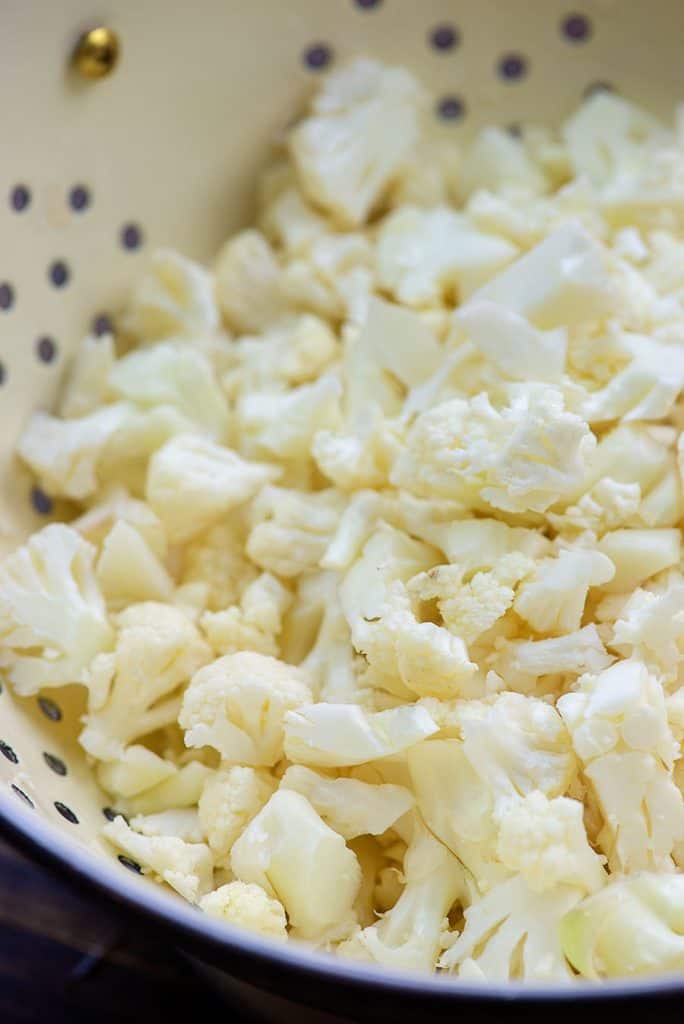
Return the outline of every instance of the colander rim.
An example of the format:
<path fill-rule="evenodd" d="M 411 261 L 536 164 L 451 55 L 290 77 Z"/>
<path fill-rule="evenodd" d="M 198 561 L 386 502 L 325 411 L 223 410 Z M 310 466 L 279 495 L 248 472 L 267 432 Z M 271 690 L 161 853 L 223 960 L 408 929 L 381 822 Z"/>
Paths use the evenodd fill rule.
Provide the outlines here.
<path fill-rule="evenodd" d="M 73 882 L 85 882 L 88 888 L 111 904 L 122 905 L 129 915 L 146 918 L 172 932 L 179 945 L 229 973 L 234 962 L 224 955 L 228 953 L 253 969 L 258 987 L 279 994 L 281 990 L 263 967 L 276 968 L 280 979 L 290 976 L 293 982 L 302 975 L 313 976 L 321 983 L 343 985 L 360 993 L 393 996 L 414 1001 L 429 999 L 433 1005 L 461 1002 L 492 1010 L 505 1004 L 517 1007 L 574 1002 L 580 1005 L 613 1003 L 620 1000 L 684 998 L 684 976 L 664 975 L 647 979 L 623 979 L 598 983 L 580 982 L 571 986 L 504 983 L 484 985 L 447 976 L 416 973 L 403 974 L 372 965 L 359 964 L 307 948 L 304 944 L 286 944 L 257 936 L 215 920 L 181 900 L 175 901 L 151 883 L 144 886 L 124 872 L 115 880 L 108 867 L 99 864 L 97 858 L 63 836 L 61 832 L 18 804 L 14 807 L 6 794 L 0 794 L 0 836 L 57 874 L 65 875 Z M 295 990 L 300 1002 L 306 1002 L 307 987 Z"/>

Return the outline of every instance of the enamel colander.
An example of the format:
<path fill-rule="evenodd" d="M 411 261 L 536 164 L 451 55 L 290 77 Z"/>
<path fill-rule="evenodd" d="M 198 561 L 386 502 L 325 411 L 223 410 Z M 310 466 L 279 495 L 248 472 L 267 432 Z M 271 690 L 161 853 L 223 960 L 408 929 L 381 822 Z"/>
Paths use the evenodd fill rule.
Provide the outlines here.
<path fill-rule="evenodd" d="M 442 131 L 456 138 L 482 122 L 559 121 L 590 89 L 611 88 L 667 116 L 684 94 L 681 51 L 684 34 L 683 0 L 200 0 L 194 4 L 154 0 L 6 0 L 0 6 L 1 39 L 0 198 L 0 544 L 3 552 L 53 514 L 52 501 L 18 473 L 11 455 L 18 433 L 33 408 L 50 406 L 73 348 L 86 332 L 105 333 L 152 248 L 167 245 L 207 262 L 230 232 L 249 221 L 256 173 L 268 158 L 269 146 L 300 111 L 315 79 L 347 57 L 363 53 L 410 66 L 435 94 L 434 116 Z M 166 930 L 171 940 L 221 969 L 227 988 L 241 983 L 287 997 L 353 1019 L 396 1020 L 406 1009 L 432 1020 L 464 1010 L 478 1019 L 500 1020 L 503 1013 L 548 1011 L 551 998 L 567 1004 L 599 1000 L 659 999 L 661 1013 L 684 1002 L 684 984 L 652 982 L 575 988 L 569 993 L 506 987 L 483 992 L 449 978 L 399 977 L 330 959 L 292 945 L 285 948 L 215 922 L 138 875 L 134 863 L 115 856 L 98 837 L 107 806 L 75 741 L 83 705 L 78 686 L 19 700 L 3 685 L 0 691 L 0 820 L 13 838 L 78 881 Z M 258 1010 L 282 1021 L 284 1004 L 261 1001 Z"/>

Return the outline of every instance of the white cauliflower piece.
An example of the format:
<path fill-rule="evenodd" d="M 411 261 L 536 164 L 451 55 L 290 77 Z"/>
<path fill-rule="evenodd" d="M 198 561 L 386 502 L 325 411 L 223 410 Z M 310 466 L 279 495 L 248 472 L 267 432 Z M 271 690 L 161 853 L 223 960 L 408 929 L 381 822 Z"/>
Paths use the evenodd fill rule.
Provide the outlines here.
<path fill-rule="evenodd" d="M 257 884 L 234 881 L 224 885 L 202 897 L 199 902 L 200 909 L 209 915 L 236 926 L 256 932 L 265 937 L 283 940 L 287 938 L 287 920 L 283 905 Z"/>
<path fill-rule="evenodd" d="M 540 243 L 472 295 L 469 303 L 492 302 L 524 317 L 541 329 L 578 326 L 601 319 L 617 309 L 618 293 L 607 270 L 604 254 L 599 243 L 576 222 L 571 221 L 557 228 Z"/>
<path fill-rule="evenodd" d="M 623 483 L 607 477 L 598 482 L 580 498 L 577 503 L 566 507 L 562 513 L 547 512 L 547 517 L 554 529 L 563 532 L 569 531 L 578 532 L 590 531 L 599 535 L 633 520 L 638 513 L 641 505 L 641 489 L 639 483 Z"/>
<path fill-rule="evenodd" d="M 348 841 L 362 835 L 381 835 L 413 807 L 414 799 L 409 790 L 401 786 L 390 784 L 375 785 L 351 778 L 330 778 L 302 766 L 294 765 L 288 768 L 281 781 L 280 790 L 292 790 L 304 796 L 327 824 Z"/>
<path fill-rule="evenodd" d="M 339 570 L 346 571 L 359 556 L 363 547 L 378 524 L 383 506 L 382 498 L 374 490 L 364 489 L 351 495 L 346 507 L 340 516 L 336 531 L 319 563 L 322 569 Z"/>
<path fill-rule="evenodd" d="M 194 539 L 183 547 L 180 580 L 182 584 L 198 584 L 207 590 L 207 606 L 211 611 L 223 610 L 238 602 L 244 589 L 258 576 L 258 570 L 243 551 L 247 532 L 239 519 L 240 513 L 239 509 L 228 520 L 212 527 L 203 534 Z"/>
<path fill-rule="evenodd" d="M 368 669 L 363 682 L 402 695 L 404 689 L 419 696 L 453 697 L 469 691 L 471 683 L 477 672 L 477 665 L 470 661 L 464 641 L 448 630 L 431 622 L 419 622 L 413 611 L 410 598 L 403 583 L 397 580 L 389 586 L 385 603 L 380 607 L 378 620 L 368 623 L 363 637 L 354 643 L 367 657 Z"/>
<path fill-rule="evenodd" d="M 118 398 L 125 399 L 144 409 L 160 405 L 167 405 L 175 408 L 215 440 L 220 442 L 226 440 L 229 424 L 228 406 L 209 361 L 202 352 L 181 341 L 173 340 L 132 352 L 115 362 L 109 376 L 109 385 L 113 394 Z"/>
<path fill-rule="evenodd" d="M 199 761 L 193 760 L 184 764 L 163 780 L 125 800 L 123 810 L 132 815 L 152 815 L 196 807 L 208 779 L 213 773 L 212 769 Z"/>
<path fill-rule="evenodd" d="M 49 494 L 80 500 L 94 494 L 98 486 L 97 474 L 99 461 L 106 443 L 132 416 L 132 407 L 125 402 L 101 407 L 85 416 L 64 421 L 42 411 L 33 412 L 17 444 L 16 452 L 37 477 L 41 485 Z"/>
<path fill-rule="evenodd" d="M 274 576 L 269 573 L 263 573 L 245 587 L 239 605 L 216 612 L 205 612 L 200 619 L 201 627 L 216 654 L 230 654 L 244 649 L 276 657 L 279 652 L 278 638 L 282 628 L 284 616 L 293 601 L 292 593 Z"/>
<path fill-rule="evenodd" d="M 106 761 L 116 759 L 128 743 L 174 721 L 177 717 L 179 700 L 173 692 L 211 658 L 211 651 L 193 624 L 182 611 L 167 604 L 147 602 L 130 606 L 118 616 L 116 648 L 111 661 L 111 684 L 105 698 L 85 716 L 85 727 L 78 740 L 90 755 Z"/>
<path fill-rule="evenodd" d="M 171 250 L 157 250 L 152 255 L 148 271 L 139 281 L 129 301 L 126 315 L 122 322 L 124 329 L 143 341 L 155 341 L 175 335 L 191 335 L 214 331 L 218 325 L 218 315 L 213 293 L 213 283 L 210 276 L 201 266 Z"/>
<path fill-rule="evenodd" d="M 627 655 L 637 655 L 653 662 L 666 673 L 673 674 L 684 656 L 680 644 L 684 636 L 684 580 L 678 577 L 662 590 L 653 591 L 640 588 L 633 593 L 625 605 L 614 627 L 612 646 L 621 653 Z"/>
<path fill-rule="evenodd" d="M 438 727 L 426 710 L 418 705 L 405 705 L 374 713 L 352 704 L 336 704 L 318 703 L 301 706 L 285 715 L 285 754 L 291 762 L 324 767 L 340 767 L 358 765 L 400 753 L 436 732 Z"/>
<path fill-rule="evenodd" d="M 124 522 L 135 529 L 144 540 L 152 552 L 160 559 L 164 559 L 167 553 L 167 541 L 163 525 L 160 520 L 146 503 L 130 496 L 124 487 L 114 484 L 99 490 L 96 503 L 89 507 L 87 511 L 71 522 L 70 526 L 89 542 L 99 547 L 107 536 L 118 522 Z"/>
<path fill-rule="evenodd" d="M 489 301 L 472 301 L 455 314 L 455 323 L 463 330 L 479 352 L 503 375 L 513 380 L 534 380 L 558 383 L 562 378 L 565 364 L 567 344 L 567 329 L 562 327 L 547 331 L 538 330 L 519 314 Z"/>
<path fill-rule="evenodd" d="M 290 579 L 317 566 L 337 525 L 343 502 L 340 495 L 332 489 L 312 493 L 298 490 L 266 486 L 252 506 L 252 529 L 247 540 L 246 551 L 252 561 L 265 570 Z"/>
<path fill-rule="evenodd" d="M 326 232 L 329 226 L 327 221 L 308 203 L 297 186 L 294 184 L 284 188 L 269 202 L 260 219 L 262 229 L 269 238 L 285 250 L 288 255 L 304 255 L 315 240 Z M 288 179 L 290 175 L 288 167 Z"/>
<path fill-rule="evenodd" d="M 444 353 L 434 333 L 419 315 L 411 311 L 373 296 L 369 301 L 366 318 L 361 326 L 361 333 L 356 344 L 385 371 L 390 373 L 409 389 L 419 385 L 437 371 L 444 358 Z"/>
<path fill-rule="evenodd" d="M 103 827 L 102 833 L 110 842 L 172 887 L 191 903 L 195 903 L 212 889 L 213 866 L 209 848 L 203 843 L 187 843 L 175 836 L 153 836 L 141 835 L 128 826 L 123 817 L 119 816 Z"/>
<path fill-rule="evenodd" d="M 161 784 L 176 773 L 177 769 L 175 765 L 156 754 L 143 745 L 135 744 L 127 747 L 116 760 L 98 763 L 96 771 L 98 782 L 106 792 L 119 798 L 130 798 Z"/>
<path fill-rule="evenodd" d="M 115 608 L 142 601 L 170 601 L 173 593 L 174 581 L 163 564 L 136 529 L 125 521 L 117 521 L 103 541 L 96 568 L 96 577 L 102 593 L 110 607 Z"/>
<path fill-rule="evenodd" d="M 510 527 L 506 523 L 490 518 L 455 519 L 455 513 L 449 513 L 444 522 L 420 522 L 413 516 L 407 517 L 406 526 L 407 530 L 441 549 L 449 561 L 462 570 L 464 576 L 475 571 L 496 570 L 504 558 L 512 553 L 532 559 L 540 558 L 551 550 L 550 542 L 539 531 L 518 527 Z"/>
<path fill-rule="evenodd" d="M 495 193 L 501 191 L 514 193 L 521 204 L 525 198 L 547 192 L 548 182 L 538 163 L 532 159 L 521 140 L 512 136 L 510 132 L 498 127 L 487 127 L 480 131 L 467 147 L 458 174 L 458 190 L 460 199 L 467 200 L 475 191 L 484 190 Z"/>
<path fill-rule="evenodd" d="M 111 333 L 100 337 L 90 334 L 81 343 L 70 366 L 58 405 L 59 415 L 67 419 L 83 417 L 95 411 L 110 398 L 109 375 L 115 361 L 114 341 Z"/>
<path fill-rule="evenodd" d="M 604 859 L 594 852 L 588 842 L 583 819 L 584 808 L 581 802 L 561 796 L 550 799 L 540 791 L 534 790 L 520 800 L 509 802 L 500 817 L 497 844 L 497 856 L 514 873 L 519 873 L 531 889 L 542 892 L 554 889 L 557 885 L 568 885 L 588 893 L 594 892 L 605 883 L 607 876 L 602 864 Z"/>
<path fill-rule="evenodd" d="M 575 632 L 562 636 L 539 640 L 522 640 L 502 641 L 498 646 L 498 651 L 492 667 L 503 679 L 507 687 L 525 693 L 532 692 L 540 679 L 546 676 L 570 675 L 579 676 L 586 672 L 598 672 L 609 666 L 614 659 L 607 652 L 595 625 L 593 623 Z"/>
<path fill-rule="evenodd" d="M 340 954 L 352 958 L 372 961 L 395 968 L 433 970 L 440 951 L 440 943 L 444 922 L 452 906 L 461 896 L 464 890 L 463 873 L 458 861 L 423 826 L 416 824 L 413 838 L 406 852 L 403 869 L 405 886 L 393 907 L 376 923 L 360 931 L 337 949 Z"/>
<path fill-rule="evenodd" d="M 234 508 L 252 498 L 263 485 L 278 474 L 271 466 L 247 462 L 233 451 L 204 438 L 190 434 L 183 434 L 169 440 L 153 456 L 149 464 L 146 486 L 146 500 L 165 525 L 170 542 L 175 543 L 187 540 L 214 523 Z"/>
<path fill-rule="evenodd" d="M 271 766 L 281 759 L 283 752 L 283 724 L 286 713 L 311 701 L 311 692 L 299 669 L 267 656 L 252 652 L 240 652 L 219 658 L 195 674 L 185 692 L 178 720 L 185 733 L 185 745 L 193 747 L 210 746 L 219 751 L 224 761 L 256 766 Z"/>
<path fill-rule="evenodd" d="M 327 77 L 323 87 L 312 103 L 312 114 L 296 127 L 290 137 L 290 149 L 303 191 L 311 201 L 330 213 L 346 227 L 362 224 L 390 185 L 402 162 L 418 138 L 420 112 L 424 102 L 421 88 L 410 73 L 400 68 L 387 68 L 372 60 L 360 59 Z"/>
<path fill-rule="evenodd" d="M 147 836 L 175 836 L 187 843 L 200 843 L 205 839 L 198 820 L 197 810 L 193 808 L 179 808 L 166 810 L 148 815 L 136 815 L 131 820 L 131 828 L 135 831 Z"/>
<path fill-rule="evenodd" d="M 288 312 L 288 303 L 280 287 L 281 269 L 270 245 L 260 232 L 253 230 L 246 230 L 232 237 L 219 252 L 215 267 L 215 281 L 216 299 L 222 315 L 229 327 L 243 333 L 260 331 L 274 324 Z"/>
<path fill-rule="evenodd" d="M 294 933 L 303 938 L 320 939 L 354 919 L 352 908 L 361 883 L 361 871 L 356 857 L 339 834 L 326 825 L 304 797 L 292 791 L 278 790 L 249 824 L 231 850 L 231 868 L 239 881 L 261 885 L 268 894 L 279 899 L 285 908 Z"/>
<path fill-rule="evenodd" d="M 322 375 L 314 383 L 307 383 L 283 393 L 276 393 L 272 391 L 250 392 L 243 395 L 237 404 L 236 419 L 240 434 L 241 450 L 259 456 L 276 456 L 282 459 L 304 459 L 309 455 L 314 437 L 319 430 L 335 430 L 341 423 L 340 399 L 342 392 L 342 385 L 336 372 Z"/>
<path fill-rule="evenodd" d="M 603 977 L 638 977 L 646 974 L 680 972 L 684 966 L 684 875 L 658 874 L 643 872 L 630 877 L 619 878 L 569 911 L 561 922 L 560 933 L 565 955 L 581 976 L 591 979 Z"/>
<path fill-rule="evenodd" d="M 579 630 L 589 588 L 610 582 L 616 572 L 610 559 L 600 552 L 583 548 L 561 549 L 557 557 L 540 562 L 533 576 L 521 585 L 513 606 L 517 614 L 531 625 L 537 632 L 549 635 L 559 636 Z"/>
<path fill-rule="evenodd" d="M 0 663 L 17 692 L 23 696 L 34 694 L 42 688 L 86 681 L 86 669 L 96 655 L 111 648 L 114 641 L 114 632 L 107 618 L 104 601 L 99 589 L 93 567 L 95 548 L 68 525 L 50 524 L 30 538 L 27 543 L 8 556 L 0 566 L 0 636 L 2 640 Z"/>
<path fill-rule="evenodd" d="M 544 511 L 562 498 L 570 496 L 584 477 L 586 461 L 595 447 L 595 439 L 582 420 L 564 409 L 561 393 L 550 387 L 533 384 L 521 387 L 509 406 L 499 412 L 491 404 L 487 395 L 481 394 L 470 400 L 452 399 L 420 415 L 408 435 L 408 443 L 395 463 L 391 476 L 391 482 L 420 496 L 437 496 L 476 504 L 481 500 L 498 509 L 511 512 Z"/>
<path fill-rule="evenodd" d="M 618 593 L 630 592 L 649 578 L 666 569 L 679 564 L 681 553 L 681 533 L 679 529 L 619 529 L 606 533 L 598 544 L 598 549 L 611 560 L 615 567 L 615 576 L 603 587 L 607 592 Z"/>
<path fill-rule="evenodd" d="M 217 865 L 228 866 L 230 850 L 249 823 L 269 800 L 276 787 L 276 781 L 263 769 L 236 765 L 214 773 L 207 778 L 198 803 L 199 821 Z"/>
<path fill-rule="evenodd" d="M 379 284 L 403 304 L 419 308 L 432 307 L 467 298 L 477 288 L 510 263 L 518 253 L 517 247 L 505 239 L 483 233 L 470 222 L 467 217 L 446 207 L 438 207 L 428 210 L 407 206 L 394 211 L 383 221 L 379 231 L 376 254 L 376 264 Z"/>
<path fill-rule="evenodd" d="M 568 982 L 572 975 L 562 950 L 559 935 L 560 920 L 582 899 L 582 891 L 568 886 L 559 885 L 550 891 L 534 892 L 520 876 L 514 876 L 501 883 L 465 911 L 465 927 L 456 941 L 440 958 L 439 967 L 449 970 L 460 967 L 459 974 L 473 962 L 486 981 L 505 981 L 512 980 Z"/>
<path fill-rule="evenodd" d="M 269 329 L 254 337 L 246 336 L 236 341 L 233 345 L 235 364 L 222 378 L 223 389 L 232 397 L 249 389 L 259 390 L 272 386 L 275 381 L 282 385 L 293 386 L 315 380 L 339 355 L 339 347 L 336 337 L 329 325 L 318 317 L 306 314 Z"/>
<path fill-rule="evenodd" d="M 349 626 L 343 612 L 339 597 L 339 580 L 336 574 L 329 574 L 325 606 L 313 644 L 301 663 L 301 667 L 307 674 L 319 699 L 327 703 L 356 703 L 364 705 L 370 701 L 370 691 L 360 685 L 357 669 L 358 658 L 352 645 Z"/>
<path fill-rule="evenodd" d="M 672 778 L 672 766 L 680 751 L 671 731 L 662 684 L 639 660 L 632 659 L 619 662 L 597 675 L 583 677 L 576 691 L 560 696 L 558 708 L 572 735 L 574 748 L 594 789 L 604 817 L 604 828 L 599 837 L 600 846 L 607 853 L 612 870 L 667 869 L 674 844 L 684 836 L 684 801 Z"/>

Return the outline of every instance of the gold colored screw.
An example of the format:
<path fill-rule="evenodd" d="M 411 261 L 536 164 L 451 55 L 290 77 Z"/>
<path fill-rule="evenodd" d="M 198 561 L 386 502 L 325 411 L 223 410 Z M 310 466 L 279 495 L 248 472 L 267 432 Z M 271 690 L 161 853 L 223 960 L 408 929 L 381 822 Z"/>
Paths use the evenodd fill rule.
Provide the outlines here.
<path fill-rule="evenodd" d="M 83 78 L 96 79 L 108 76 L 114 69 L 118 61 L 120 50 L 119 38 L 113 30 L 104 26 L 98 26 L 83 34 L 80 38 L 73 53 L 72 62 L 74 68 Z"/>

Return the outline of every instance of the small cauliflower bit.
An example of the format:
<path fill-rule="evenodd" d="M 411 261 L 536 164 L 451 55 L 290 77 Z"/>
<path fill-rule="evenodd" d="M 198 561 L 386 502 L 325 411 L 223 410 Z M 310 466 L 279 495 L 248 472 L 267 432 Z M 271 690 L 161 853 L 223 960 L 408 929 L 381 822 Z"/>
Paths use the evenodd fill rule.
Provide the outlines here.
<path fill-rule="evenodd" d="M 215 265 L 215 284 L 216 298 L 221 314 L 229 327 L 243 333 L 263 330 L 278 322 L 288 311 L 288 303 L 280 285 L 281 270 L 275 255 L 268 242 L 259 231 L 247 230 L 231 238 L 220 251 Z"/>
<path fill-rule="evenodd" d="M 0 569 L 0 665 L 6 670 L 8 678 L 20 695 L 28 696 L 38 692 L 42 687 L 53 687 L 75 682 L 87 683 L 87 666 L 98 654 L 110 650 L 114 642 L 114 631 L 107 618 L 104 601 L 93 568 L 95 549 L 72 528 L 61 524 L 51 524 L 32 536 L 28 542 L 6 558 Z"/>
<path fill-rule="evenodd" d="M 330 75 L 313 101 L 312 114 L 296 127 L 290 137 L 290 150 L 302 189 L 311 201 L 333 215 L 345 227 L 356 226 L 364 222 L 396 175 L 403 159 L 410 151 L 419 134 L 419 117 L 424 101 L 422 89 L 408 71 L 400 68 L 387 68 L 372 60 L 362 59 Z"/>
<path fill-rule="evenodd" d="M 238 881 L 257 884 L 283 904 L 294 935 L 323 942 L 342 937 L 355 923 L 353 905 L 361 883 L 361 872 L 356 856 L 346 845 L 344 839 L 324 822 L 305 798 L 294 791 L 278 790 L 252 821 L 231 849 L 231 867 Z"/>
<path fill-rule="evenodd" d="M 109 377 L 115 361 L 114 339 L 110 333 L 100 337 L 93 335 L 87 336 L 79 346 L 69 368 L 58 406 L 60 416 L 69 419 L 83 417 L 94 412 L 110 398 Z"/>
<path fill-rule="evenodd" d="M 233 881 L 216 889 L 202 897 L 199 902 L 200 909 L 209 915 L 233 925 L 253 931 L 266 937 L 282 940 L 287 939 L 287 921 L 285 911 L 281 903 L 257 884 Z"/>
<path fill-rule="evenodd" d="M 197 584 L 206 589 L 206 605 L 210 611 L 219 611 L 238 603 L 244 588 L 257 578 L 258 571 L 244 551 L 246 530 L 239 518 L 240 508 L 223 522 L 210 528 L 204 533 L 194 538 L 183 547 L 180 574 L 180 584 Z"/>
<path fill-rule="evenodd" d="M 134 335 L 142 342 L 151 342 L 172 336 L 210 333 L 218 327 L 218 314 L 214 300 L 212 279 L 204 268 L 170 250 L 157 250 L 152 255 L 148 270 L 132 293 L 122 325 L 124 330 Z"/>
<path fill-rule="evenodd" d="M 245 549 L 252 561 L 267 571 L 290 579 L 315 567 L 324 553 L 337 523 L 341 502 L 333 489 L 311 493 L 267 485 L 252 506 L 252 527 Z"/>
<path fill-rule="evenodd" d="M 540 562 L 533 576 L 520 587 L 514 605 L 515 612 L 539 633 L 559 636 L 579 630 L 589 588 L 609 583 L 615 573 L 614 565 L 608 557 L 597 551 L 577 548 L 560 550 L 556 558 Z"/>
<path fill-rule="evenodd" d="M 119 519 L 104 539 L 96 570 L 97 580 L 109 607 L 119 609 L 129 604 L 147 601 L 171 601 L 175 584 L 164 565 L 137 530 L 126 522 Z"/>
<path fill-rule="evenodd" d="M 229 856 L 233 845 L 249 823 L 269 800 L 277 784 L 266 770 L 236 765 L 209 775 L 199 798 L 198 809 L 199 821 L 217 866 L 229 866 Z"/>
<path fill-rule="evenodd" d="M 591 624 L 571 633 L 562 636 L 539 640 L 503 640 L 499 645 L 492 664 L 493 669 L 504 681 L 507 687 L 523 693 L 532 693 L 545 677 L 569 676 L 578 677 L 587 672 L 598 672 L 610 665 L 614 659 L 606 650 L 595 625 Z"/>
<path fill-rule="evenodd" d="M 256 653 L 243 651 L 217 659 L 195 674 L 184 694 L 178 720 L 185 733 L 185 744 L 190 747 L 213 746 L 228 763 L 268 767 L 276 764 L 282 758 L 284 734 L 283 726 L 287 713 L 311 701 L 311 692 L 300 670 L 274 658 Z"/>
<path fill-rule="evenodd" d="M 274 576 L 269 573 L 263 573 L 244 588 L 239 606 L 234 606 L 218 612 L 205 612 L 200 619 L 200 624 L 215 654 L 229 654 L 245 650 L 273 656 L 279 655 L 278 638 L 282 628 L 283 618 L 293 600 L 291 592 Z"/>
<path fill-rule="evenodd" d="M 656 589 L 637 589 L 626 602 L 614 626 L 612 646 L 623 655 L 634 655 L 648 662 L 653 662 L 659 671 L 671 678 L 677 673 L 678 667 L 684 656 L 681 643 L 684 638 L 684 582 L 678 573 L 672 581 Z"/>
<path fill-rule="evenodd" d="M 118 632 L 115 651 L 110 656 L 110 685 L 95 706 L 91 703 L 79 741 L 90 754 L 106 761 L 116 759 L 128 743 L 176 720 L 181 698 L 173 693 L 211 658 L 211 652 L 194 625 L 183 612 L 167 604 L 146 602 L 130 606 L 117 617 Z"/>
<path fill-rule="evenodd" d="M 103 827 L 103 833 L 110 842 L 172 887 L 191 903 L 196 903 L 212 889 L 213 864 L 209 849 L 204 843 L 187 843 L 176 836 L 158 835 L 142 835 L 127 825 L 123 817 L 119 816 Z"/>

